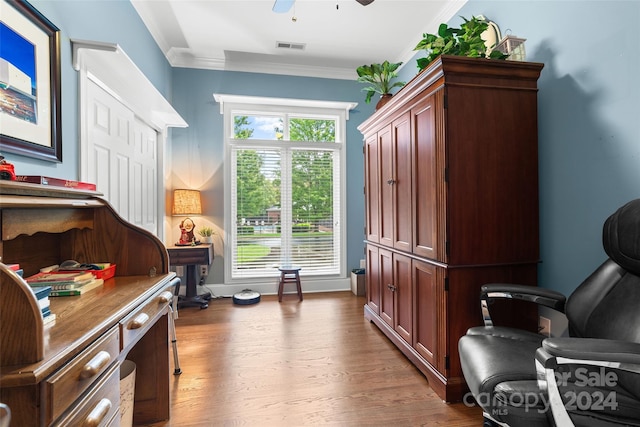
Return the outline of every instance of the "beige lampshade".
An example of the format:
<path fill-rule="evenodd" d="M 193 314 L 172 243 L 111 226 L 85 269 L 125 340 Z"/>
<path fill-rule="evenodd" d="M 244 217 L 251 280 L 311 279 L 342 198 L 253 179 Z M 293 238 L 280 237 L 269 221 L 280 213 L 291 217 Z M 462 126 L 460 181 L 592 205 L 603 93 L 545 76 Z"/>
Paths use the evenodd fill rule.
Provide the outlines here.
<path fill-rule="evenodd" d="M 200 192 L 196 190 L 182 189 L 175 189 L 173 196 L 173 202 L 172 215 L 202 215 L 201 198 Z"/>

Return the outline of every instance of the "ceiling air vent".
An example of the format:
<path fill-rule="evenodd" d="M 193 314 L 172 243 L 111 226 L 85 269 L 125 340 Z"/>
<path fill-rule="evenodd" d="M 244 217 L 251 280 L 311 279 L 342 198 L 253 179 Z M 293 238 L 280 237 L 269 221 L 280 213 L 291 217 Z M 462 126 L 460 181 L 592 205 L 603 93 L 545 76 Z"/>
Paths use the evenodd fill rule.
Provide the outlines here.
<path fill-rule="evenodd" d="M 276 47 L 278 48 L 287 49 L 300 50 L 304 50 L 306 45 L 303 43 L 299 43 L 287 42 L 277 41 L 276 43 Z"/>

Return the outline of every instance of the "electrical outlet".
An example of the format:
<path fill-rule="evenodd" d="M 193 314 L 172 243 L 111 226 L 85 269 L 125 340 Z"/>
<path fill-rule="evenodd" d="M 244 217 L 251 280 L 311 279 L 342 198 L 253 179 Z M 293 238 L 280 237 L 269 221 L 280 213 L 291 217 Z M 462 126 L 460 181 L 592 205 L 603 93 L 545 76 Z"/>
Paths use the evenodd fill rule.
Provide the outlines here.
<path fill-rule="evenodd" d="M 203 276 L 207 276 L 208 274 L 208 266 L 206 265 L 201 265 L 200 268 L 200 275 Z"/>
<path fill-rule="evenodd" d="M 175 267 L 176 275 L 180 277 L 184 277 L 184 266 L 177 266 Z"/>
<path fill-rule="evenodd" d="M 539 318 L 539 322 L 538 329 L 539 333 L 549 337 L 551 336 L 551 323 L 550 319 L 540 316 Z"/>

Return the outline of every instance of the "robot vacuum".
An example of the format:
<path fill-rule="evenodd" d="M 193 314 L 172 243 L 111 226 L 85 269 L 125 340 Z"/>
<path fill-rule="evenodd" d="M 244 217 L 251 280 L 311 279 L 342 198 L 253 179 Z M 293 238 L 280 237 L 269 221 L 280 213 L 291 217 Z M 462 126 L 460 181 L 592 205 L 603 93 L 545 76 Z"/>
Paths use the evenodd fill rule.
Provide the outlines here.
<path fill-rule="evenodd" d="M 233 300 L 234 304 L 241 305 L 247 305 L 254 304 L 259 302 L 261 297 L 260 293 L 253 291 L 249 289 L 246 289 L 241 292 L 237 293 L 233 295 Z"/>

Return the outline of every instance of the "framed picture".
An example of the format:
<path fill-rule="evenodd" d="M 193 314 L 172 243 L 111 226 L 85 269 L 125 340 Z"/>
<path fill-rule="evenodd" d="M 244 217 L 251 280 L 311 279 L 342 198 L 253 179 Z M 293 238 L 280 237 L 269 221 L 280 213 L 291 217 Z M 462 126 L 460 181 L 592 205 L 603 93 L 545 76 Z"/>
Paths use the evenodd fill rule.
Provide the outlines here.
<path fill-rule="evenodd" d="M 0 0 L 0 90 L 0 153 L 8 152 L 39 159 L 56 162 L 62 162 L 61 124 L 60 42 L 59 29 L 25 0 Z"/>

